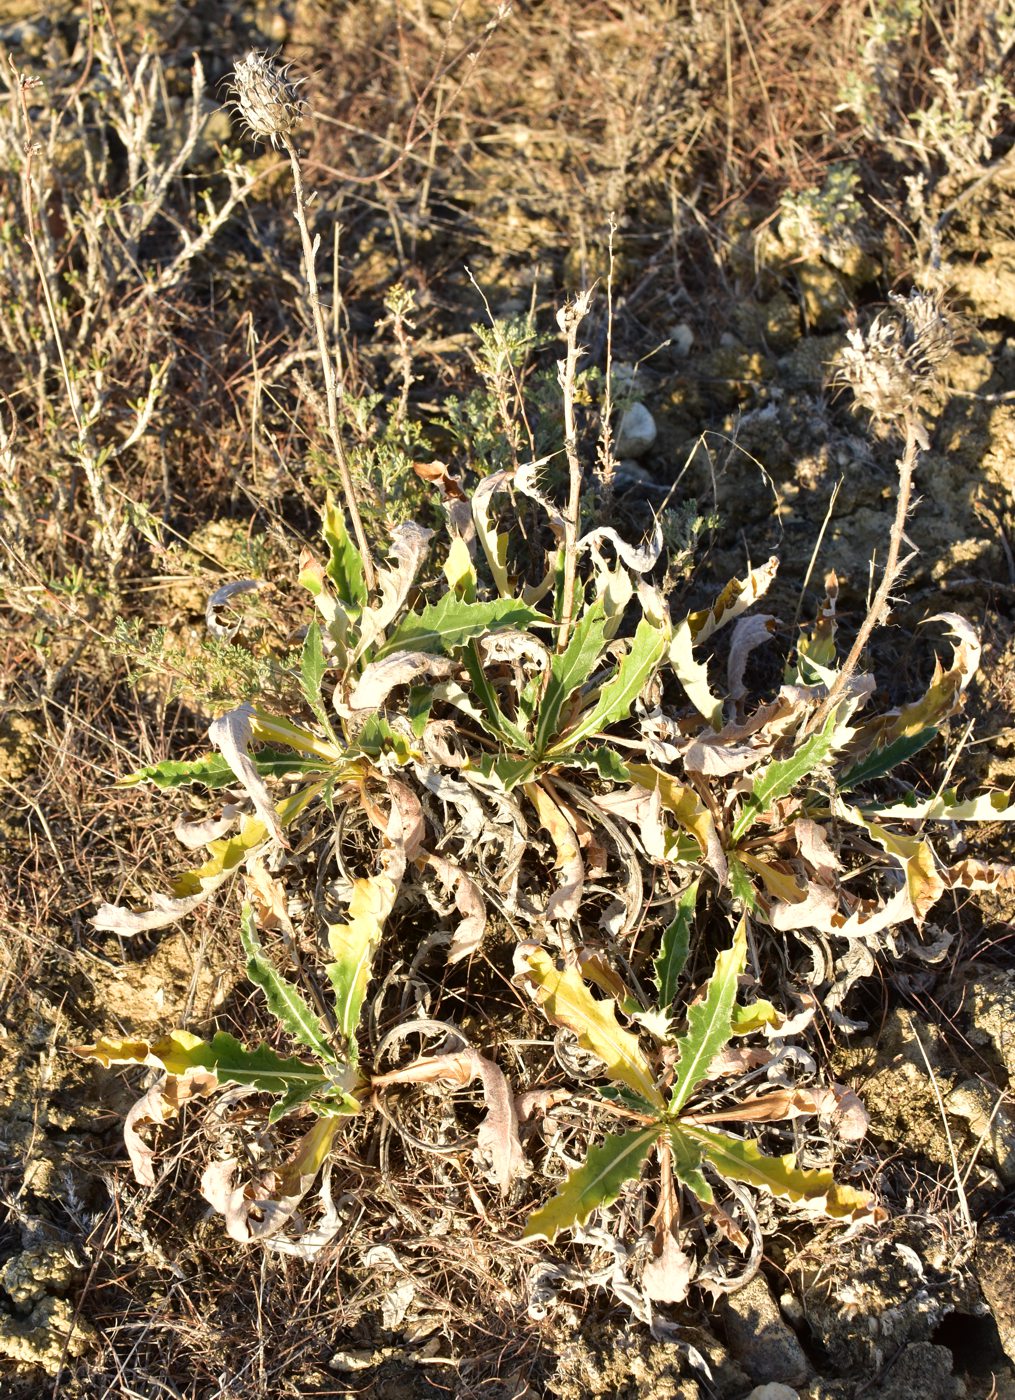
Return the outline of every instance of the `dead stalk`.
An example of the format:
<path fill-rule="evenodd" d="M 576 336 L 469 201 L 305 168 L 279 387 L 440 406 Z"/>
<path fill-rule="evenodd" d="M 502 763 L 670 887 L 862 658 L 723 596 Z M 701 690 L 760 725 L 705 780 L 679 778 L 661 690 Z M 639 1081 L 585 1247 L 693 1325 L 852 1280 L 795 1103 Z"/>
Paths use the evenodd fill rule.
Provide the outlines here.
<path fill-rule="evenodd" d="M 899 576 L 906 561 L 900 562 L 901 546 L 911 499 L 913 475 L 920 447 L 926 444 L 926 435 L 916 413 L 909 413 L 905 420 L 905 446 L 899 462 L 899 483 L 895 515 L 890 534 L 888 553 L 880 584 L 850 651 L 832 687 L 807 726 L 808 733 L 820 730 L 842 696 L 859 663 L 874 628 L 882 622 L 886 613 L 890 593 Z"/>
<path fill-rule="evenodd" d="M 357 495 L 340 430 L 338 411 L 338 386 L 335 366 L 321 303 L 315 263 L 317 244 L 311 237 L 306 218 L 304 186 L 298 153 L 288 135 L 281 135 L 280 140 L 289 157 L 293 176 L 296 216 L 301 236 L 307 285 L 325 386 L 329 435 L 338 465 L 343 492 L 362 560 L 367 587 L 371 590 L 376 586 L 376 575 L 359 508 Z"/>
<path fill-rule="evenodd" d="M 561 617 L 557 649 L 562 652 L 568 644 L 574 610 L 582 469 L 578 454 L 575 412 L 575 395 L 577 364 L 579 356 L 578 331 L 591 305 L 592 290 L 586 290 L 558 312 L 557 322 L 566 339 L 566 358 L 557 363 L 558 379 L 563 397 L 565 445 L 569 474 L 568 504 L 565 512 L 564 559 Z"/>

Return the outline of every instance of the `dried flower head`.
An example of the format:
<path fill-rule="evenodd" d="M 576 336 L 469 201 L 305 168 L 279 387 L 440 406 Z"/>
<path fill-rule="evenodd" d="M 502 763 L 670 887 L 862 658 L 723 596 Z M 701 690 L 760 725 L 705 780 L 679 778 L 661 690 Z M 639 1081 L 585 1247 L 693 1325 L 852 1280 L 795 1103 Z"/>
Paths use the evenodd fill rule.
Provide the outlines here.
<path fill-rule="evenodd" d="M 856 328 L 847 333 L 848 345 L 839 355 L 836 378 L 851 388 L 858 403 L 878 418 L 897 421 L 904 418 L 923 403 L 935 383 L 937 368 L 953 349 L 956 338 L 956 327 L 937 295 L 915 289 L 908 298 L 897 294 L 890 294 L 890 307 L 877 316 L 865 334 Z"/>
<path fill-rule="evenodd" d="M 279 69 L 267 55 L 252 51 L 236 64 L 230 89 L 236 109 L 253 136 L 270 140 L 273 146 L 278 146 L 280 138 L 288 137 L 299 127 L 306 107 L 297 94 L 297 85 L 287 81 L 288 66 Z"/>

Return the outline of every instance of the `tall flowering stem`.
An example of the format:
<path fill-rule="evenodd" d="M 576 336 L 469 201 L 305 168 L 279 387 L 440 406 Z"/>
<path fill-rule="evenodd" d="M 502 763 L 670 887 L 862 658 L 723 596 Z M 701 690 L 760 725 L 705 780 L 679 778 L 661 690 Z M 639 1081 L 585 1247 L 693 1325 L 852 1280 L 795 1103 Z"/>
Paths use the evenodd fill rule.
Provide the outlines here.
<path fill-rule="evenodd" d="M 893 294 L 889 310 L 876 318 L 866 334 L 852 329 L 839 361 L 838 380 L 852 389 L 856 401 L 876 418 L 892 423 L 904 433 L 904 449 L 898 461 L 899 477 L 895 516 L 890 533 L 888 553 L 880 584 L 851 649 L 828 694 L 805 728 L 812 732 L 821 728 L 842 696 L 858 666 L 874 628 L 886 619 L 890 594 L 906 562 L 899 559 L 911 499 L 913 475 L 920 451 L 930 447 L 921 414 L 937 380 L 938 368 L 955 346 L 955 325 L 935 295 L 916 290 L 907 298 Z"/>
<path fill-rule="evenodd" d="M 299 156 L 288 134 L 283 134 L 279 139 L 289 157 L 293 175 L 296 215 L 302 241 L 306 278 L 322 370 L 324 374 L 329 436 L 335 453 L 345 500 L 363 563 L 365 580 L 369 589 L 374 589 L 376 577 L 369 546 L 365 533 L 349 462 L 341 435 L 338 413 L 338 389 L 335 365 L 321 303 L 315 264 L 315 247 L 306 220 L 304 187 Z"/>
<path fill-rule="evenodd" d="M 329 435 L 335 455 L 346 505 L 362 560 L 367 587 L 374 589 L 376 574 L 363 525 L 355 486 L 340 429 L 338 409 L 338 381 L 333 353 L 322 308 L 316 270 L 317 243 L 312 239 L 307 222 L 305 192 L 299 156 L 292 139 L 301 124 L 306 108 L 297 91 L 297 85 L 288 81 L 286 68 L 278 69 L 268 56 L 252 52 L 235 65 L 231 90 L 236 109 L 254 137 L 269 141 L 277 149 L 280 145 L 289 157 L 293 176 L 296 216 L 302 242 L 306 281 L 324 380 Z"/>

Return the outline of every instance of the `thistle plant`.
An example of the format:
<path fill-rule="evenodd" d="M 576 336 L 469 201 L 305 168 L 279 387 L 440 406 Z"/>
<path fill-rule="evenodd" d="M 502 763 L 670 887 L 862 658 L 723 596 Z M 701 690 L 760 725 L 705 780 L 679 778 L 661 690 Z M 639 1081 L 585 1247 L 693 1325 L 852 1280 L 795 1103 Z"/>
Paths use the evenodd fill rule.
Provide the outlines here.
<path fill-rule="evenodd" d="M 135 1169 L 150 1172 L 150 1149 L 137 1146 L 137 1124 L 163 1121 L 184 1097 L 236 1084 L 267 1095 L 269 1118 L 314 1115 L 294 1158 L 244 1192 L 212 1174 L 205 1192 L 246 1239 L 253 1227 L 236 1202 L 255 1200 L 279 1234 L 325 1160 L 340 1122 L 398 1083 L 482 1078 L 489 1111 L 480 1134 L 503 1192 L 520 1179 L 527 1160 L 501 1070 L 470 1044 L 383 1075 L 364 1043 L 363 1013 L 376 968 L 391 951 L 390 920 L 411 887 L 452 921 L 447 961 L 469 967 L 493 918 L 518 932 L 516 981 L 553 1025 L 570 1029 L 601 1064 L 602 1094 L 634 1127 L 604 1143 L 529 1224 L 530 1237 L 578 1227 L 659 1152 L 663 1252 L 699 1207 L 714 1213 L 719 1182 L 749 1183 L 838 1218 L 870 1217 L 871 1197 L 715 1126 L 821 1113 L 816 1089 L 768 1099 L 719 1069 L 730 1039 L 742 1034 L 796 1034 L 764 998 L 742 1011 L 734 1003 L 749 946 L 803 943 L 815 956 L 806 991 L 836 1020 L 863 961 L 837 965 L 823 950 L 862 948 L 868 958 L 922 948 L 920 928 L 945 892 L 1015 883 L 1013 869 L 969 859 L 948 863 L 921 829 L 934 822 L 1015 820 L 1015 807 L 1003 793 L 900 795 L 892 773 L 933 741 L 944 721 L 959 710 L 979 662 L 979 639 L 961 617 L 943 617 L 956 645 L 924 695 L 893 711 L 866 713 L 875 682 L 838 658 L 835 578 L 776 689 L 753 696 L 745 680 L 750 653 L 778 639 L 778 620 L 756 609 L 776 575 L 777 559 L 728 582 L 711 604 L 678 617 L 651 578 L 665 571 L 661 528 L 636 545 L 606 524 L 581 530 L 581 457 L 565 411 L 566 502 L 560 507 L 538 461 L 490 474 L 471 490 L 440 461 L 417 466 L 445 513 L 443 541 L 412 520 L 397 525 L 375 584 L 334 500 L 322 511 L 320 555 L 305 550 L 298 579 L 309 596 L 302 651 L 284 693 L 300 698 L 281 710 L 256 697 L 213 721 L 208 754 L 143 767 L 120 782 L 226 794 L 221 810 L 179 834 L 208 855 L 140 910 L 104 904 L 94 926 L 127 936 L 184 920 L 229 882 L 242 885 L 241 943 L 248 973 L 299 1054 L 178 1029 L 152 1042 L 100 1039 L 80 1052 L 103 1063 L 146 1063 L 164 1076 L 127 1125 Z M 685 964 L 736 929 L 701 1000 L 681 998 Z M 573 374 L 584 296 L 561 316 L 563 395 Z M 919 366 L 937 352 L 884 335 L 886 361 Z M 302 851 L 333 849 L 338 874 L 320 873 L 309 899 Z M 301 940 L 331 986 L 325 1001 L 294 951 Z M 717 685 L 714 649 L 728 637 L 725 682 Z M 659 989 L 654 1005 L 638 989 L 649 974 Z M 434 883 L 455 897 L 452 915 L 434 895 Z M 640 947 L 642 926 L 655 930 L 656 948 Z"/>

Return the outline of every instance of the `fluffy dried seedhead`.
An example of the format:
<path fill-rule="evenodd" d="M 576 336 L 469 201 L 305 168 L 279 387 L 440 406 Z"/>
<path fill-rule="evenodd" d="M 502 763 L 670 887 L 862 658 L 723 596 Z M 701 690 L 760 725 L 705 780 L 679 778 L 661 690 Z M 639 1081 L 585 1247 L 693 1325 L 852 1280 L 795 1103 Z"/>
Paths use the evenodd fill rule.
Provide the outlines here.
<path fill-rule="evenodd" d="M 858 402 L 877 418 L 899 422 L 921 405 L 935 384 L 937 367 L 949 356 L 956 342 L 956 325 L 936 295 L 915 289 L 908 298 L 892 293 L 889 308 L 877 316 L 865 334 L 856 328 L 848 332 L 848 346 L 840 353 L 836 379 L 851 388 Z"/>
<path fill-rule="evenodd" d="M 288 66 L 279 69 L 267 55 L 251 51 L 236 64 L 230 89 L 235 107 L 253 136 L 268 140 L 277 147 L 281 139 L 291 136 L 299 127 L 307 106 L 297 95 L 297 86 L 287 81 Z"/>

